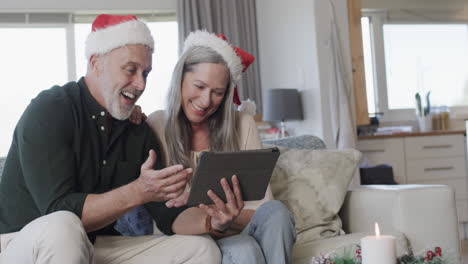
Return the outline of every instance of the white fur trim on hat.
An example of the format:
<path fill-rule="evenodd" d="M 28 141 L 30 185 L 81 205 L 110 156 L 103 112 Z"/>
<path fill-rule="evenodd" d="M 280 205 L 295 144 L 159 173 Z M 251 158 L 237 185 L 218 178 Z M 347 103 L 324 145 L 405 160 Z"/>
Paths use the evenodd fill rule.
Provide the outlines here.
<path fill-rule="evenodd" d="M 207 47 L 212 49 L 219 54 L 220 54 L 226 63 L 230 71 L 233 81 L 237 83 L 241 76 L 242 71 L 243 67 L 240 57 L 236 53 L 231 45 L 226 41 L 220 38 L 214 34 L 208 32 L 204 30 L 198 30 L 194 32 L 191 32 L 185 40 L 183 52 L 185 52 L 190 48 L 194 46 L 200 46 Z"/>
<path fill-rule="evenodd" d="M 85 46 L 85 54 L 87 61 L 94 54 L 104 54 L 113 50 L 113 49 L 132 44 L 140 44 L 148 46 L 152 51 L 154 48 L 154 41 L 150 31 L 146 24 L 138 20 L 130 20 L 119 24 L 106 27 L 107 28 L 100 29 L 90 33 L 87 38 Z"/>

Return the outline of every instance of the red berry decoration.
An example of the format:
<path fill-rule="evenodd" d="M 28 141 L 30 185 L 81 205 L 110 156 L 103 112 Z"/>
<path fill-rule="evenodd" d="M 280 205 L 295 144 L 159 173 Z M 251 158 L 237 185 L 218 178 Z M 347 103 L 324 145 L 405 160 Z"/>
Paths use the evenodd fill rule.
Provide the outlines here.
<path fill-rule="evenodd" d="M 440 247 L 436 247 L 435 250 L 435 255 L 438 256 L 442 256 L 442 249 Z"/>
<path fill-rule="evenodd" d="M 362 256 L 361 258 L 361 250 L 362 249 L 358 248 L 355 250 L 356 254 L 356 258 L 360 260 L 361 260 Z"/>
<path fill-rule="evenodd" d="M 433 251 L 429 250 L 428 252 L 427 250 L 426 257 L 425 259 L 428 260 L 432 260 L 435 255 L 435 253 Z"/>

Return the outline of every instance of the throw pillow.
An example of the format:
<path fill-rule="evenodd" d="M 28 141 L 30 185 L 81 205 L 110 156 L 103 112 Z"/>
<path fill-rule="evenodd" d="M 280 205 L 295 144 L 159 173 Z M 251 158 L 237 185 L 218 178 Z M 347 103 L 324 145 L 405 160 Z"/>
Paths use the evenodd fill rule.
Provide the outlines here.
<path fill-rule="evenodd" d="M 297 239 L 298 244 L 318 239 L 344 234 L 338 213 L 344 201 L 347 190 L 361 157 L 361 153 L 356 150 L 319 150 L 291 149 L 279 146 L 281 153 L 270 182 L 275 199 L 282 201 L 294 215 L 296 223 Z"/>

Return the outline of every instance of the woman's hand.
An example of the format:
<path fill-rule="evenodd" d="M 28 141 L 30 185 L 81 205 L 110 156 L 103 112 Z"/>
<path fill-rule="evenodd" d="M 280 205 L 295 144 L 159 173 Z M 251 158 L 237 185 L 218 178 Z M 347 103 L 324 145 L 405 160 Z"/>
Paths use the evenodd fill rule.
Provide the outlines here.
<path fill-rule="evenodd" d="M 180 207 L 186 205 L 188 200 L 189 194 L 189 192 L 185 191 L 181 194 L 181 195 L 174 199 L 172 199 L 166 202 L 165 206 L 169 208 L 176 207 Z"/>
<path fill-rule="evenodd" d="M 141 124 L 141 122 L 146 120 L 147 118 L 147 116 L 143 113 L 141 108 L 139 105 L 135 105 L 135 106 L 129 118 L 129 121 L 137 125 Z"/>
<path fill-rule="evenodd" d="M 202 204 L 198 207 L 202 209 L 211 217 L 211 228 L 217 231 L 222 232 L 226 231 L 230 227 L 234 220 L 238 217 L 242 210 L 244 206 L 244 202 L 241 195 L 240 186 L 237 176 L 233 175 L 232 178 L 233 188 L 233 192 L 231 189 L 227 181 L 224 177 L 220 182 L 226 195 L 227 203 L 225 203 L 211 190 L 208 191 L 208 195 L 214 203 L 213 205 L 209 205 Z"/>

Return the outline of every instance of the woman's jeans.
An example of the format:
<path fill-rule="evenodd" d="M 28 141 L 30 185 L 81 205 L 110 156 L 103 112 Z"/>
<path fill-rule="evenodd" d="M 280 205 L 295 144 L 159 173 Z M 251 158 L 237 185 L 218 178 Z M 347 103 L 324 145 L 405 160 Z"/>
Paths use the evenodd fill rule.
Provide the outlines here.
<path fill-rule="evenodd" d="M 296 234 L 294 220 L 288 209 L 280 201 L 272 200 L 261 205 L 256 211 L 250 222 L 240 234 L 218 240 L 217 243 L 221 250 L 222 254 L 222 264 L 245 264 L 249 263 L 262 264 L 277 264 L 292 263 L 292 249 L 296 239 Z"/>

